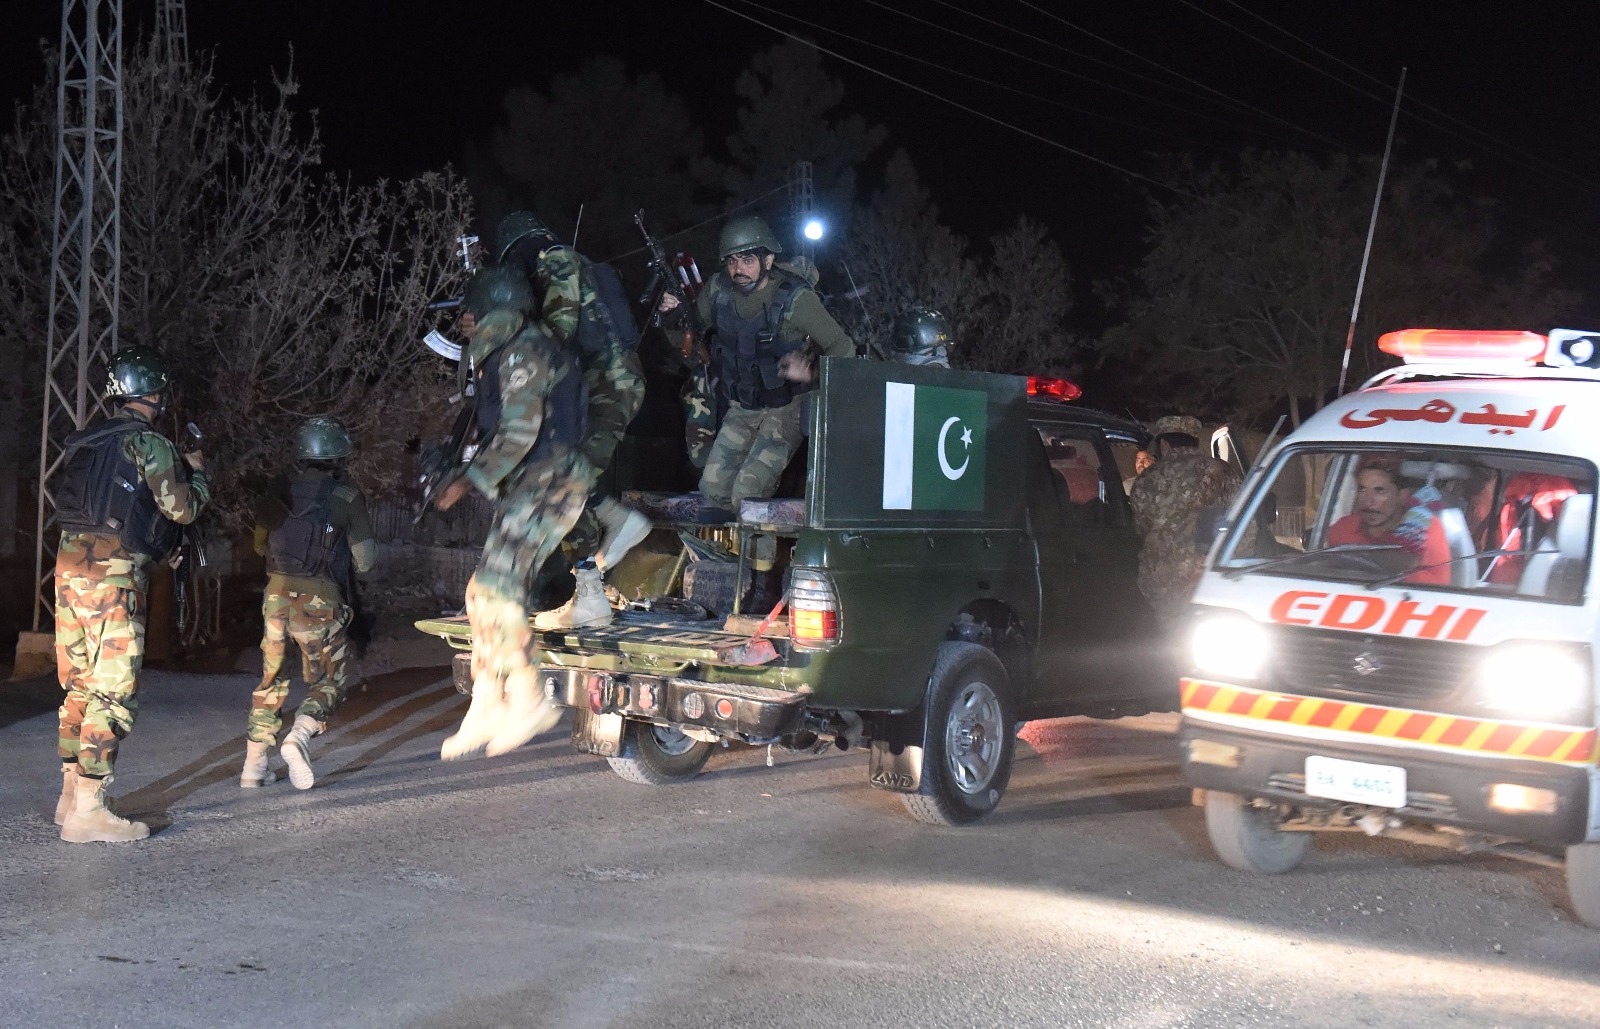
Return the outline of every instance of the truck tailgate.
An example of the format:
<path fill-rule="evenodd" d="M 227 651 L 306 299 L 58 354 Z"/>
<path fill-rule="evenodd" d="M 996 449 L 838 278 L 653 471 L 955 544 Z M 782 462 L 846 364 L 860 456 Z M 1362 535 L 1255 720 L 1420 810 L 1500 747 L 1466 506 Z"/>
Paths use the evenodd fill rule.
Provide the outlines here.
<path fill-rule="evenodd" d="M 689 623 L 656 619 L 645 613 L 626 612 L 618 615 L 612 624 L 606 627 L 532 632 L 535 652 L 544 652 L 535 660 L 542 663 L 549 657 L 559 664 L 563 655 L 608 654 L 642 658 L 649 662 L 676 662 L 714 665 L 719 663 L 719 652 L 750 640 L 747 634 L 725 631 L 714 623 Z M 455 647 L 470 647 L 470 629 L 464 616 L 420 620 L 415 625 L 420 631 L 443 637 Z M 788 640 L 779 638 L 771 640 L 779 655 L 778 663 L 783 663 L 788 653 Z"/>

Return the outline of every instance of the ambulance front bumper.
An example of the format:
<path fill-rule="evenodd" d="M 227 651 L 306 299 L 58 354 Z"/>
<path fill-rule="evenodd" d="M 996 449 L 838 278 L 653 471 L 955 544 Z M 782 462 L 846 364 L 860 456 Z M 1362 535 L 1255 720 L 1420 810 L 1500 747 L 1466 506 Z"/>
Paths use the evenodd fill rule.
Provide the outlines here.
<path fill-rule="evenodd" d="M 1335 809 L 1346 805 L 1343 801 L 1307 796 L 1305 789 L 1306 758 L 1317 756 L 1405 768 L 1407 805 L 1394 811 L 1401 818 L 1428 824 L 1453 826 L 1557 848 L 1585 841 L 1589 823 L 1590 783 L 1588 768 L 1547 762 L 1428 752 L 1388 746 L 1303 739 L 1221 725 L 1185 716 L 1179 734 L 1182 769 L 1189 784 L 1202 789 L 1260 797 L 1304 807 Z M 1490 789 L 1497 784 L 1511 784 L 1553 792 L 1558 800 L 1552 813 L 1508 813 L 1489 806 Z M 1217 761 L 1232 759 L 1232 766 Z"/>

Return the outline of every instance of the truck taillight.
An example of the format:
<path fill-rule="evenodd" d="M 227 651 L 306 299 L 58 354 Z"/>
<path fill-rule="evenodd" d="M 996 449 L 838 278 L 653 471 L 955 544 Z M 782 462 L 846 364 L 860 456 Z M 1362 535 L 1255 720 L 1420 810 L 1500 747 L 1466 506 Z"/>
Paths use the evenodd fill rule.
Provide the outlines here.
<path fill-rule="evenodd" d="M 791 644 L 800 649 L 828 649 L 836 645 L 841 637 L 837 595 L 829 579 L 821 572 L 797 567 L 792 573 L 790 590 L 789 621 Z"/>

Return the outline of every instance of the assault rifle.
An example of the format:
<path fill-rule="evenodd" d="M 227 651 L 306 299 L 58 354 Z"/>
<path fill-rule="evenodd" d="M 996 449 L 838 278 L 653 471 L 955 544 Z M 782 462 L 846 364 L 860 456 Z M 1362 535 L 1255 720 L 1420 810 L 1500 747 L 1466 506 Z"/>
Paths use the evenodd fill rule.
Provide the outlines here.
<path fill-rule="evenodd" d="M 174 595 L 179 639 L 184 637 L 189 633 L 196 579 L 207 563 L 204 537 L 197 524 L 192 523 L 181 526 L 179 545 L 173 557 L 174 581 Z M 187 421 L 184 452 L 200 450 L 203 434 L 193 421 Z"/>
<path fill-rule="evenodd" d="M 461 408 L 458 412 L 447 440 L 424 447 L 421 456 L 421 468 L 422 504 L 412 524 L 419 523 L 439 493 L 465 473 L 468 442 L 476 425 L 476 397 L 469 375 L 467 384 L 460 395 Z"/>
<path fill-rule="evenodd" d="M 685 320 L 685 332 L 680 347 L 684 361 L 704 367 L 709 361 L 709 355 L 701 338 L 701 328 L 694 302 L 700 284 L 697 271 L 692 281 L 689 274 L 692 262 L 687 266 L 676 264 L 668 258 L 660 243 L 651 235 L 644 223 L 644 211 L 640 208 L 634 219 L 643 237 L 652 278 L 640 300 L 652 312 L 654 325 L 662 326 L 662 315 L 657 309 L 661 294 L 668 293 L 677 299 Z"/>

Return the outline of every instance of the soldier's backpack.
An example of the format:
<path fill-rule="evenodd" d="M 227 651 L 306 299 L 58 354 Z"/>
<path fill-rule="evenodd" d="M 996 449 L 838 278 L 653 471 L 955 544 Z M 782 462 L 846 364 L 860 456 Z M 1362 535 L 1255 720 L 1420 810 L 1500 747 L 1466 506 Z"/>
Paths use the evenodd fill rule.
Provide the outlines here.
<path fill-rule="evenodd" d="M 583 277 L 596 294 L 596 302 L 586 305 L 580 312 L 576 343 L 585 363 L 608 351 L 632 351 L 637 345 L 641 335 L 629 301 L 618 273 L 608 264 L 592 260 L 582 255 L 577 255 Z"/>
<path fill-rule="evenodd" d="M 333 525 L 331 517 L 332 498 L 339 481 L 334 476 L 302 473 L 289 480 L 278 479 L 271 503 L 278 509 L 268 525 L 267 566 L 269 572 L 293 576 L 329 579 L 337 583 L 343 581 L 344 567 L 350 560 L 346 529 Z"/>
<path fill-rule="evenodd" d="M 51 485 L 57 522 L 62 531 L 117 535 L 126 548 L 154 558 L 165 558 L 176 547 L 182 530 L 162 514 L 140 470 L 124 453 L 124 444 L 131 433 L 150 429 L 149 423 L 129 415 L 99 421 L 65 438 L 63 462 Z"/>

